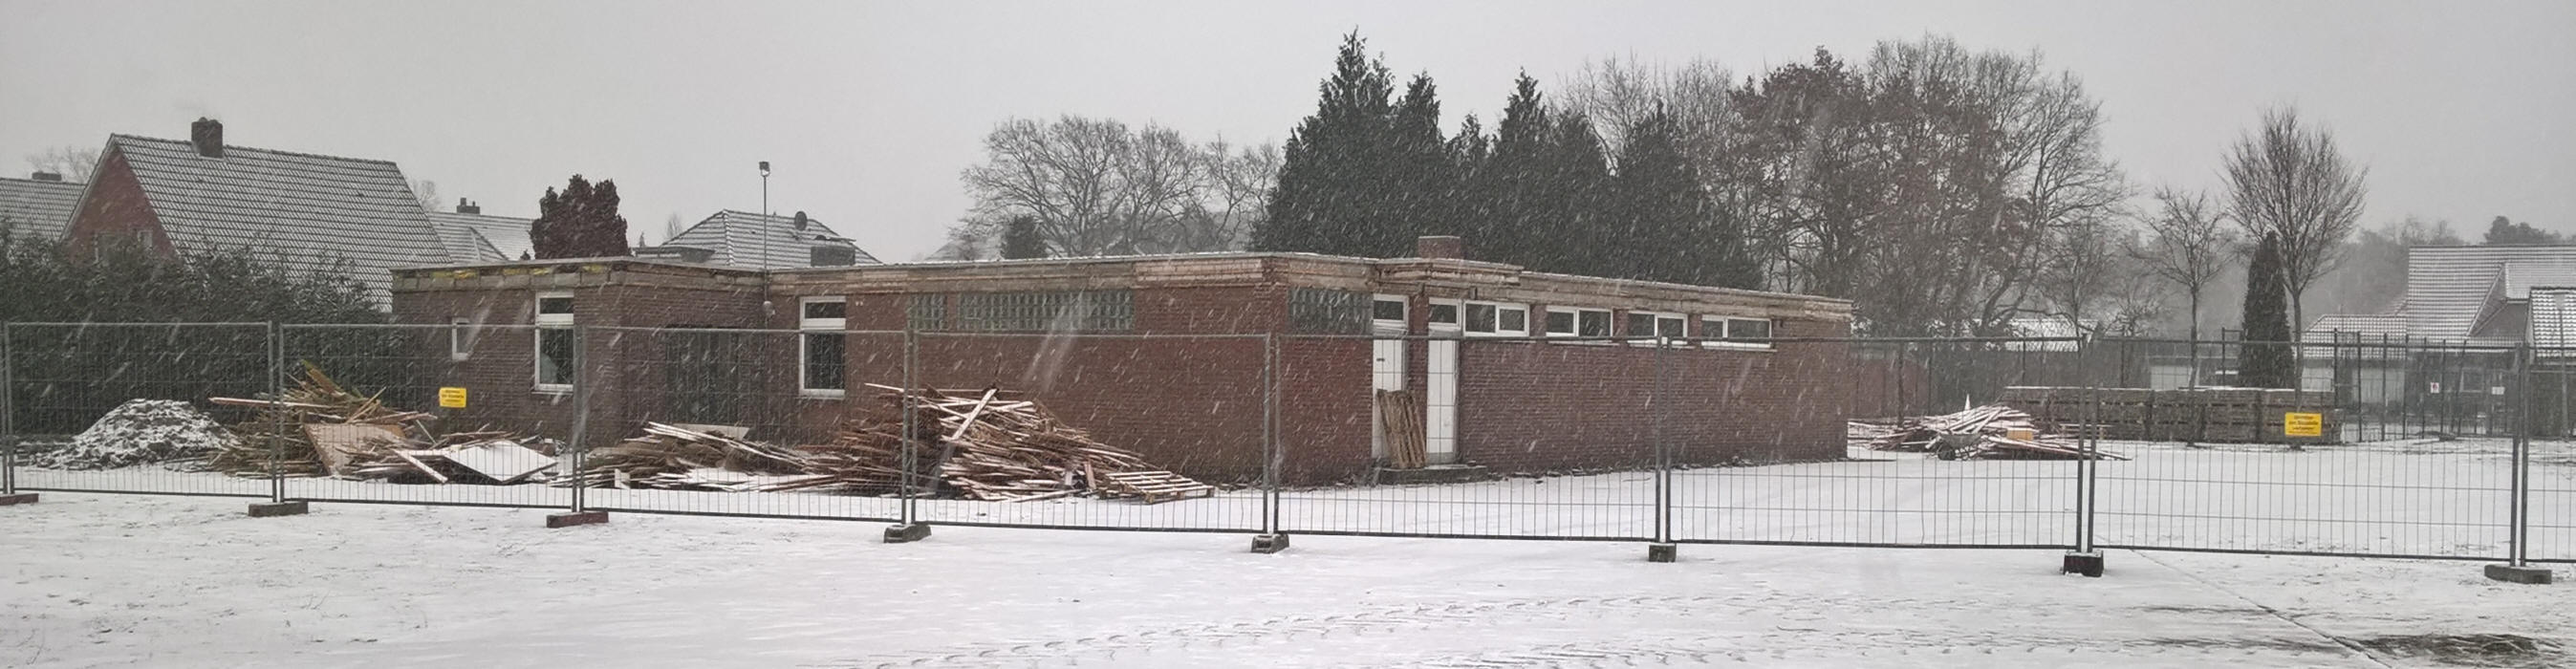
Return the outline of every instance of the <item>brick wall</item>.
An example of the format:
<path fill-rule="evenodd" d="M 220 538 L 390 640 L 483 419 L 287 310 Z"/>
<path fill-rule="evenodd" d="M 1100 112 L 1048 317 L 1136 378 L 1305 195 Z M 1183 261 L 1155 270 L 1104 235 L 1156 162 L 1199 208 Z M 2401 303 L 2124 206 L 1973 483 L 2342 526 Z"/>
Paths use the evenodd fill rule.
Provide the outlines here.
<path fill-rule="evenodd" d="M 170 244 L 140 185 L 121 153 L 111 148 L 103 158 L 84 199 L 75 213 L 66 238 L 69 251 L 77 257 L 85 257 L 92 252 L 93 242 L 99 239 L 147 240 L 155 253 L 166 256 L 175 256 L 175 250 Z"/>

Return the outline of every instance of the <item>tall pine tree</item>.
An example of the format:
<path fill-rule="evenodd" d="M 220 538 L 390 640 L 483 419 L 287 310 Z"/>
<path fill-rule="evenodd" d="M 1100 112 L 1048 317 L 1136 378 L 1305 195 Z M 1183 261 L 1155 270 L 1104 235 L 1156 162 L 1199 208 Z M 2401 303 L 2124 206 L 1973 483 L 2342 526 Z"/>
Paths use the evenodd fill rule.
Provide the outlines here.
<path fill-rule="evenodd" d="M 2249 264 L 2248 287 L 2243 306 L 2244 343 L 2240 349 L 2239 384 L 2247 387 L 2278 388 L 2294 388 L 2297 372 L 2290 344 L 2292 334 L 2287 305 L 2287 285 L 2279 241 L 2276 236 L 2266 233 L 2260 240 Z"/>
<path fill-rule="evenodd" d="M 1514 93 L 1509 98 L 1486 157 L 1475 166 L 1465 195 L 1470 203 L 1460 209 L 1472 217 L 1466 227 L 1468 240 L 1478 258 L 1538 268 L 1547 259 L 1538 251 L 1550 234 L 1546 223 L 1554 214 L 1543 211 L 1553 199 L 1543 192 L 1551 175 L 1545 173 L 1554 135 L 1552 119 L 1534 79 L 1523 73 L 1516 79 Z"/>
<path fill-rule="evenodd" d="M 1580 112 L 1570 112 L 1555 123 L 1543 164 L 1542 202 L 1532 218 L 1521 223 L 1535 235 L 1532 267 L 1545 271 L 1598 276 L 1622 276 L 1630 273 L 1640 250 L 1623 244 L 1615 228 L 1622 223 L 1610 210 L 1614 200 L 1606 150 L 1588 117 Z"/>
<path fill-rule="evenodd" d="M 1716 224 L 1709 198 L 1683 146 L 1680 128 L 1670 115 L 1657 110 L 1626 130 L 1614 183 L 1616 220 L 1604 247 L 1628 249 L 1634 259 L 1622 277 L 1695 284 L 1748 288 L 1759 287 L 1758 269 L 1750 258 L 1742 230 Z"/>
<path fill-rule="evenodd" d="M 1050 253 L 1043 238 L 1038 229 L 1038 218 L 1031 216 L 1022 215 L 1013 217 L 1006 222 L 1001 238 L 1000 253 L 1004 259 L 1039 259 L 1049 257 Z"/>
<path fill-rule="evenodd" d="M 1456 159 L 1439 128 L 1440 109 L 1434 83 L 1426 73 L 1414 77 L 1392 111 L 1389 130 L 1391 161 L 1386 181 L 1391 207 L 1377 224 L 1374 245 L 1380 255 L 1401 256 L 1412 250 L 1415 237 L 1426 234 L 1461 234 L 1454 211 L 1459 197 Z"/>
<path fill-rule="evenodd" d="M 1347 255 L 1383 255 L 1386 236 L 1380 228 L 1391 210 L 1389 170 L 1393 166 L 1390 125 L 1392 84 L 1386 67 L 1365 54 L 1365 42 L 1355 32 L 1346 36 L 1336 58 L 1333 75 L 1320 83 L 1318 110 L 1303 120 L 1286 143 L 1281 170 L 1264 221 L 1251 232 L 1252 251 L 1302 251 Z"/>

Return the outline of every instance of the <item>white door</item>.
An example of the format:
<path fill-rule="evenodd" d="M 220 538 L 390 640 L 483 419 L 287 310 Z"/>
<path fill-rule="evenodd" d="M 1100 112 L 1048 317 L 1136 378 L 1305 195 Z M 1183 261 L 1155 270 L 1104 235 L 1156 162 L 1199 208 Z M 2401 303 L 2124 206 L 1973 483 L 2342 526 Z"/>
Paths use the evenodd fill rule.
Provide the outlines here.
<path fill-rule="evenodd" d="M 1459 318 L 1463 306 L 1457 301 L 1433 300 L 1429 331 L 1434 337 L 1426 346 L 1426 432 L 1425 449 L 1427 462 L 1434 465 L 1457 462 L 1456 421 L 1458 342 L 1455 338 L 1462 334 Z"/>
<path fill-rule="evenodd" d="M 1374 408 L 1374 390 L 1404 390 L 1406 386 L 1405 341 L 1399 338 L 1407 332 L 1406 297 L 1399 295 L 1377 295 L 1373 307 L 1372 334 L 1398 338 L 1372 340 L 1372 429 L 1373 457 L 1382 460 L 1389 457 L 1382 418 Z"/>

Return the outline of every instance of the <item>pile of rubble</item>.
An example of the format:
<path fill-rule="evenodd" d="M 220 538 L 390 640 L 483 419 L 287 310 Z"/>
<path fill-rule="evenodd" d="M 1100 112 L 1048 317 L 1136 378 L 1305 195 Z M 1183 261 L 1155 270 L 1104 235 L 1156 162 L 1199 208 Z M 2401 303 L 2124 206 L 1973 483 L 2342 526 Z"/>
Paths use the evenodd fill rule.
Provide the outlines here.
<path fill-rule="evenodd" d="M 95 470 L 158 464 L 190 471 L 203 468 L 208 457 L 238 447 L 240 440 L 203 412 L 185 401 L 136 399 L 128 401 L 111 410 L 64 447 L 35 454 L 30 461 L 34 466 L 58 469 Z"/>
<path fill-rule="evenodd" d="M 255 409 L 253 417 L 233 427 L 240 438 L 233 445 L 215 452 L 208 469 L 244 476 L 318 476 L 403 483 L 456 483 L 507 484 L 529 481 L 554 464 L 554 442 L 542 438 L 491 431 L 440 434 L 427 427 L 433 414 L 389 408 L 378 395 L 360 395 L 345 389 L 312 364 L 306 363 L 297 387 L 276 398 L 209 398 L 211 403 Z"/>
<path fill-rule="evenodd" d="M 1847 440 L 1877 451 L 1925 452 L 1941 459 L 2129 459 L 2121 455 L 2097 449 L 2088 450 L 2064 433 L 2041 429 L 2043 424 L 2024 411 L 2001 405 L 1985 405 L 1946 415 L 1903 418 L 1891 425 L 1856 421 L 1847 424 Z"/>

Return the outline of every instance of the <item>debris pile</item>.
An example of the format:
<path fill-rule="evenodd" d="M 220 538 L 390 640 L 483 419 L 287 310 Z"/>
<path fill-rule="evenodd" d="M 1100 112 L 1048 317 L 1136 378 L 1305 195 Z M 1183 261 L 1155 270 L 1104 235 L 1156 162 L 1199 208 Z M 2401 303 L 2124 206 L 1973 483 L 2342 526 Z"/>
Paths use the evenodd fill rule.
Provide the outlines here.
<path fill-rule="evenodd" d="M 795 475 L 808 471 L 803 457 L 790 449 L 746 439 L 748 429 L 734 426 L 680 425 L 647 422 L 642 436 L 631 438 L 614 445 L 590 451 L 583 456 L 582 470 L 558 484 L 597 487 L 711 491 L 756 490 L 767 481 L 750 475 Z"/>
<path fill-rule="evenodd" d="M 930 494 L 955 494 L 969 499 L 993 501 L 1034 501 L 1089 493 L 1106 498 L 1134 498 L 1150 503 L 1214 494 L 1214 487 L 1149 465 L 1138 453 L 1097 442 L 1081 430 L 1063 424 L 1034 401 L 1002 398 L 1008 393 L 995 389 L 963 393 L 927 389 L 908 393 L 898 388 L 873 385 L 886 401 L 883 410 L 845 421 L 833 443 L 803 447 L 809 469 L 817 475 L 767 487 L 772 490 L 825 489 L 866 494 L 899 492 L 903 477 L 904 423 L 901 408 L 908 396 L 916 408 L 914 432 L 916 484 Z"/>
<path fill-rule="evenodd" d="M 1947 415 L 1904 418 L 1892 426 L 1854 421 L 1847 425 L 1847 439 L 1874 450 L 1931 453 L 1941 459 L 2129 459 L 2121 455 L 2097 449 L 2089 453 L 2066 434 L 2041 429 L 2042 424 L 2026 412 L 2003 405 L 1987 405 Z"/>
<path fill-rule="evenodd" d="M 506 484 L 525 481 L 554 464 L 551 440 L 490 431 L 438 434 L 426 427 L 433 414 L 389 408 L 377 395 L 360 395 L 345 389 L 308 361 L 297 387 L 273 399 L 209 398 L 211 403 L 255 409 L 254 417 L 235 426 L 239 441 L 214 453 L 207 469 L 243 476 L 268 476 L 273 466 L 280 475 L 304 477 L 324 476 L 403 483 L 461 483 Z"/>
<path fill-rule="evenodd" d="M 34 455 L 30 464 L 45 468 L 85 470 L 118 468 L 159 463 L 190 470 L 200 467 L 208 456 L 238 447 L 239 441 L 221 425 L 185 401 L 134 399 L 121 404 L 76 436 L 68 446 Z"/>

